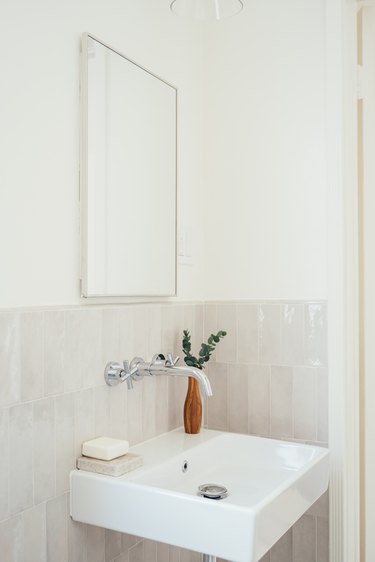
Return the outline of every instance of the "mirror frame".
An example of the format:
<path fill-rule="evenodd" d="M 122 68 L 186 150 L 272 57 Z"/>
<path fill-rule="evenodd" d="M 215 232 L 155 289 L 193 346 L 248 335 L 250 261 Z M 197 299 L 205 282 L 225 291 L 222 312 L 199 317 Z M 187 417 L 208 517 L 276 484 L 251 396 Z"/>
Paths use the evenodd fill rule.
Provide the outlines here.
<path fill-rule="evenodd" d="M 82 35 L 80 54 L 80 126 L 79 191 L 80 217 L 80 293 L 82 298 L 87 299 L 91 298 L 106 299 L 113 302 L 114 298 L 126 299 L 172 297 L 177 297 L 178 276 L 177 235 L 178 188 L 178 90 L 174 85 L 137 63 L 92 34 L 85 31 Z M 103 294 L 88 294 L 88 269 L 87 265 L 88 247 L 88 193 L 89 189 L 88 182 L 88 55 L 88 43 L 90 39 L 94 40 L 132 64 L 173 89 L 175 93 L 175 165 L 174 169 L 175 181 L 175 194 L 174 259 L 175 263 L 174 272 L 174 293 L 162 294 Z"/>

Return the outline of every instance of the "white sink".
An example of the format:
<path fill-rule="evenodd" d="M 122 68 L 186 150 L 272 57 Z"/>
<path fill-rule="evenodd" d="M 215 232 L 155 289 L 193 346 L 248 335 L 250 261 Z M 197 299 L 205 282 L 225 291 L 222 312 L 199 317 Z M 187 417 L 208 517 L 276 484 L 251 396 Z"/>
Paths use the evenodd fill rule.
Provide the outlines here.
<path fill-rule="evenodd" d="M 144 459 L 144 466 L 118 478 L 76 470 L 71 473 L 71 515 L 74 520 L 167 543 L 212 555 L 236 562 L 257 562 L 265 553 L 324 492 L 328 488 L 329 450 L 319 447 L 203 429 L 199 435 L 187 435 L 181 430 L 176 430 L 131 448 L 131 452 L 141 454 Z M 198 486 L 207 483 L 223 485 L 228 489 L 228 497 L 219 501 L 197 496 Z M 182 471 L 187 461 L 187 471 Z"/>

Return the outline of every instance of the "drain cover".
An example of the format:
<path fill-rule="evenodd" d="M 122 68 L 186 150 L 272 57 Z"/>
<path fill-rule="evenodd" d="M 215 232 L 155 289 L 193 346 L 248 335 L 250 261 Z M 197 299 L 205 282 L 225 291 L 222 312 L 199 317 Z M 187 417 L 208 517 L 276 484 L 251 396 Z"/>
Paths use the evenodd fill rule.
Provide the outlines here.
<path fill-rule="evenodd" d="M 211 499 L 218 500 L 226 498 L 228 495 L 228 491 L 226 487 L 220 485 L 214 484 L 205 484 L 199 486 L 198 491 L 198 495 L 206 498 Z"/>

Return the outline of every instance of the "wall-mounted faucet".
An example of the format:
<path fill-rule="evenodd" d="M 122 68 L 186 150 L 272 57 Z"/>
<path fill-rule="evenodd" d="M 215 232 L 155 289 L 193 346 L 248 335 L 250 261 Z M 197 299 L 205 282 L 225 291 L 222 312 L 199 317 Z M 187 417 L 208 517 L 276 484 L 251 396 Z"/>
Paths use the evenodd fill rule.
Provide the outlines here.
<path fill-rule="evenodd" d="M 130 363 L 126 360 L 123 361 L 123 366 L 116 362 L 109 362 L 106 366 L 104 376 L 106 383 L 110 386 L 114 386 L 122 382 L 126 381 L 129 390 L 133 388 L 133 382 L 140 380 L 145 376 L 164 375 L 168 375 L 188 377 L 192 377 L 199 382 L 201 390 L 203 396 L 212 396 L 212 389 L 209 381 L 203 370 L 198 369 L 187 366 L 181 367 L 176 367 L 179 357 L 174 357 L 170 353 L 165 357 L 162 353 L 154 356 L 150 362 L 145 362 L 141 357 L 135 357 Z"/>

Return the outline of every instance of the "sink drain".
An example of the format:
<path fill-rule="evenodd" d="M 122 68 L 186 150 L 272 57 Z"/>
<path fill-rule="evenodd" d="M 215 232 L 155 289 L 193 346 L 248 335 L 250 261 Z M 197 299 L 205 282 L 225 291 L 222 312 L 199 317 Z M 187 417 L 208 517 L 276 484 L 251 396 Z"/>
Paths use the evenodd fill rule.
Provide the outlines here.
<path fill-rule="evenodd" d="M 214 484 L 205 484 L 199 486 L 198 491 L 198 495 L 209 499 L 220 500 L 226 498 L 228 495 L 228 491 L 226 487 L 220 485 Z"/>

